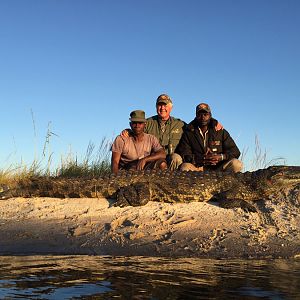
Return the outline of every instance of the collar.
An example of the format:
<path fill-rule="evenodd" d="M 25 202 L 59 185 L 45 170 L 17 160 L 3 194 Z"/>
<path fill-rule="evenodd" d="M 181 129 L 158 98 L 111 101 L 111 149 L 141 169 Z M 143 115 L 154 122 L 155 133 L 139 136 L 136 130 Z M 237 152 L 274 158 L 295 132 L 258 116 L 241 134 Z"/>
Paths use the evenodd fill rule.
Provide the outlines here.
<path fill-rule="evenodd" d="M 171 122 L 171 115 L 168 120 L 164 121 L 160 118 L 158 116 L 158 120 L 159 124 L 163 123 L 166 124 Z"/>

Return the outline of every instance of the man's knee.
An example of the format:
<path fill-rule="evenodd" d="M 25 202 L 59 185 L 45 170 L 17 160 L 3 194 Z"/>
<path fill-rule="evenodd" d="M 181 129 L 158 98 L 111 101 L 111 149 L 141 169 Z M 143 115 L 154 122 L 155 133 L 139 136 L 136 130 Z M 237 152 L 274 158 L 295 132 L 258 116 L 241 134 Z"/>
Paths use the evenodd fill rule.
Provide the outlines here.
<path fill-rule="evenodd" d="M 194 166 L 190 163 L 182 163 L 180 167 L 180 171 L 188 171 Z"/>
<path fill-rule="evenodd" d="M 197 167 L 191 163 L 182 163 L 180 167 L 180 171 L 203 171 L 203 167 Z"/>
<path fill-rule="evenodd" d="M 167 168 L 167 163 L 165 159 L 159 159 L 155 161 L 156 162 L 149 163 L 149 165 L 148 169 L 158 169 L 163 170 Z"/>
<path fill-rule="evenodd" d="M 167 169 L 168 165 L 167 167 L 167 163 L 165 160 L 161 162 L 158 166 L 158 167 L 160 170 L 164 170 Z"/>
<path fill-rule="evenodd" d="M 243 167 L 243 163 L 239 160 L 235 158 L 232 159 L 228 162 L 227 162 L 223 168 L 223 169 L 227 171 L 231 171 L 235 173 L 236 173 L 241 171 Z"/>
<path fill-rule="evenodd" d="M 243 168 L 243 164 L 242 161 L 238 160 L 239 159 L 234 159 L 233 162 L 233 168 L 234 172 L 241 172 Z"/>

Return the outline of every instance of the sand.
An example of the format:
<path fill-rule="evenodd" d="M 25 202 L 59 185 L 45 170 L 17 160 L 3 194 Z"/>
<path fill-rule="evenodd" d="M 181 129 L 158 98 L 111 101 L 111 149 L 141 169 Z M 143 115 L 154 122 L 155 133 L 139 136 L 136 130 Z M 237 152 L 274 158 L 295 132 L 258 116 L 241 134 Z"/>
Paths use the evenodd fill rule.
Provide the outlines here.
<path fill-rule="evenodd" d="M 269 211 L 274 224 L 269 224 L 257 213 L 244 211 L 240 208 L 228 209 L 220 208 L 217 203 L 205 203 L 199 202 L 171 204 L 156 202 L 149 202 L 146 206 L 121 208 L 112 206 L 113 201 L 102 198 L 98 199 L 85 198 L 75 199 L 33 198 L 14 198 L 0 201 L 0 255 L 63 254 L 114 255 L 134 256 L 132 255 L 180 257 L 226 258 L 300 257 L 300 210 L 297 206 L 289 205 L 274 199 L 266 200 L 265 208 Z M 294 197 L 299 202 L 299 192 Z"/>

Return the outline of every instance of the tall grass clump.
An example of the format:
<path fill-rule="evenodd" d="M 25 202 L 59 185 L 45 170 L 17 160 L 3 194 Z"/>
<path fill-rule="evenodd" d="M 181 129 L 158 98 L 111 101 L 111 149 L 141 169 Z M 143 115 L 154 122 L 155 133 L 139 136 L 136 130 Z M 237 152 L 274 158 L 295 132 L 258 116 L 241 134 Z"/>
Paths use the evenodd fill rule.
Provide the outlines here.
<path fill-rule="evenodd" d="M 92 142 L 89 143 L 85 154 L 83 158 L 79 158 L 70 151 L 66 156 L 62 156 L 59 166 L 53 166 L 53 154 L 51 141 L 53 137 L 60 137 L 51 130 L 51 120 L 48 124 L 44 143 L 42 151 L 42 155 L 39 155 L 37 148 L 37 135 L 36 124 L 33 111 L 31 108 L 31 115 L 33 127 L 34 139 L 34 155 L 33 162 L 29 165 L 24 163 L 22 159 L 20 163 L 13 163 L 4 169 L 0 169 L 0 184 L 3 184 L 27 180 L 31 178 L 44 176 L 45 177 L 96 177 L 105 175 L 109 173 L 111 169 L 110 158 L 110 149 L 113 141 L 103 137 L 97 150 Z"/>
<path fill-rule="evenodd" d="M 270 159 L 268 157 L 268 152 L 266 149 L 262 149 L 262 147 L 259 140 L 258 135 L 255 135 L 255 145 L 253 157 L 250 162 L 250 171 L 254 171 L 259 169 L 263 169 L 274 165 L 285 165 L 286 163 L 285 158 L 281 157 L 277 157 Z M 241 158 L 242 161 L 244 161 L 248 151 L 248 147 L 246 149 L 242 151 Z"/>
<path fill-rule="evenodd" d="M 36 157 L 31 164 L 27 165 L 22 161 L 15 165 L 11 165 L 5 169 L 0 169 L 0 185 L 13 184 L 22 181 L 28 181 L 32 178 L 41 177 L 98 177 L 106 175 L 111 172 L 110 155 L 111 142 L 104 138 L 101 141 L 100 145 L 97 149 L 93 143 L 89 143 L 84 157 L 81 159 L 69 152 L 65 158 L 61 158 L 60 165 L 53 170 L 50 169 L 50 165 L 52 156 L 52 152 L 46 151 L 48 152 L 48 158 L 45 154 L 45 144 L 48 148 L 49 140 L 45 142 L 42 159 L 38 160 Z"/>
<path fill-rule="evenodd" d="M 0 171 L 0 184 L 7 184 L 20 181 L 20 180 L 25 181 L 30 179 L 31 178 L 36 177 L 45 176 L 45 172 L 41 166 L 41 162 L 34 160 L 30 165 L 26 165 L 21 161 L 19 165 L 14 166 L 12 165 L 7 168 L 3 170 L 2 168 Z"/>
<path fill-rule="evenodd" d="M 61 158 L 61 164 L 56 170 L 56 176 L 65 177 L 97 177 L 109 174 L 111 169 L 110 159 L 110 155 L 111 141 L 108 141 L 105 137 L 101 141 L 100 146 L 96 150 L 94 143 L 90 142 L 88 146 L 85 154 L 82 160 L 78 159 L 77 155 L 74 155 L 71 151 L 66 158 Z"/>

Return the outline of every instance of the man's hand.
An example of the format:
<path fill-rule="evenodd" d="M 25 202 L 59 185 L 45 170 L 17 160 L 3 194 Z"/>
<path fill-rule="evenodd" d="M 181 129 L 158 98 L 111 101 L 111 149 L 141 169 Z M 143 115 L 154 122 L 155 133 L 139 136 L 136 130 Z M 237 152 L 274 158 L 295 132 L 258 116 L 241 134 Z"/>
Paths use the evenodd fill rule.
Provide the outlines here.
<path fill-rule="evenodd" d="M 145 166 L 147 161 L 146 158 L 141 158 L 143 159 L 138 160 L 136 167 L 137 170 L 143 170 Z"/>
<path fill-rule="evenodd" d="M 131 129 L 125 129 L 119 134 L 123 137 L 126 138 L 132 135 L 132 133 Z"/>
<path fill-rule="evenodd" d="M 219 154 L 208 154 L 204 156 L 204 165 L 215 165 L 222 160 L 222 156 Z"/>
<path fill-rule="evenodd" d="M 205 165 L 215 165 L 222 160 L 222 156 L 223 155 L 212 152 L 210 148 L 208 148 L 204 156 L 203 163 Z"/>

